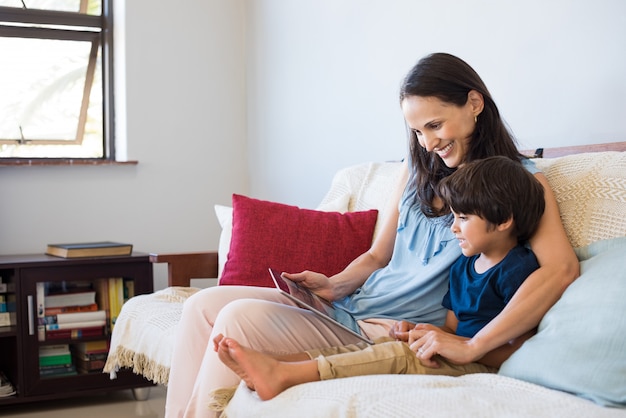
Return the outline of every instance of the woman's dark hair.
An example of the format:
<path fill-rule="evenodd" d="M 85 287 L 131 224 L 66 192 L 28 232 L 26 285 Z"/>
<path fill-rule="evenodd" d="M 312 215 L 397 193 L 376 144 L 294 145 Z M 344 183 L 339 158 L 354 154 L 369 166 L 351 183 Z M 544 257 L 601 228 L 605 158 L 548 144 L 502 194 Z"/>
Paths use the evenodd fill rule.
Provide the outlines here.
<path fill-rule="evenodd" d="M 493 226 L 500 225 L 512 217 L 515 225 L 515 233 L 519 242 L 525 242 L 534 234 L 545 209 L 545 203 L 543 185 L 521 164 L 502 155 L 466 163 L 455 172 L 441 181 L 438 186 L 438 192 L 441 197 L 454 212 L 467 215 L 477 215 Z"/>
<path fill-rule="evenodd" d="M 452 55 L 444 53 L 434 53 L 423 58 L 414 66 L 403 81 L 400 91 L 400 103 L 409 96 L 435 97 L 444 102 L 459 106 L 466 105 L 469 91 L 474 90 L 482 94 L 484 101 L 484 108 L 478 117 L 476 128 L 472 135 L 464 162 L 496 155 L 502 155 L 518 161 L 523 158 L 517 149 L 516 142 L 501 118 L 497 107 L 484 83 L 476 72 L 464 61 Z M 437 193 L 437 184 L 444 178 L 454 172 L 455 168 L 450 168 L 437 156 L 420 146 L 415 132 L 409 129 L 409 149 L 413 168 L 410 187 L 416 187 L 417 191 L 416 199 L 419 201 L 421 210 L 428 216 L 439 216 L 449 213 L 449 207 L 437 208 L 433 201 Z"/>

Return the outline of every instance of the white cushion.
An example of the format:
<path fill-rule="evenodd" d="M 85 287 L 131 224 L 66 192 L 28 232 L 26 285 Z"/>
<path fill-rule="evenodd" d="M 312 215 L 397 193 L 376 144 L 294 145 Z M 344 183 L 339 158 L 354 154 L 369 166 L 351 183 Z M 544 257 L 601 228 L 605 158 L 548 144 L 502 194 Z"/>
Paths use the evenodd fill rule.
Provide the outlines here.
<path fill-rule="evenodd" d="M 220 236 L 218 247 L 218 278 L 221 277 L 222 272 L 227 259 L 230 246 L 230 242 L 232 237 L 232 218 L 233 208 L 228 206 L 216 205 L 214 207 L 217 218 L 222 230 Z"/>

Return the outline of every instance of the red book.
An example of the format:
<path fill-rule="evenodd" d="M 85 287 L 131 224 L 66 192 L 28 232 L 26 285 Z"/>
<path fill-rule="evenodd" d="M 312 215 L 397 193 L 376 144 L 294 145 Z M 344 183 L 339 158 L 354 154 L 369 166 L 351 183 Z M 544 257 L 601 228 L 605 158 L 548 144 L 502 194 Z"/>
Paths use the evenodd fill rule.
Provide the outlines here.
<path fill-rule="evenodd" d="M 93 304 L 81 306 L 70 306 L 50 308 L 45 308 L 45 316 L 49 316 L 56 315 L 61 313 L 80 312 L 84 312 L 97 311 L 98 307 L 97 303 L 93 303 Z"/>
<path fill-rule="evenodd" d="M 104 335 L 104 326 L 99 326 L 97 327 L 93 327 L 73 329 L 50 330 L 46 330 L 46 339 L 52 340 L 57 339 L 78 339 L 86 337 L 99 336 Z"/>

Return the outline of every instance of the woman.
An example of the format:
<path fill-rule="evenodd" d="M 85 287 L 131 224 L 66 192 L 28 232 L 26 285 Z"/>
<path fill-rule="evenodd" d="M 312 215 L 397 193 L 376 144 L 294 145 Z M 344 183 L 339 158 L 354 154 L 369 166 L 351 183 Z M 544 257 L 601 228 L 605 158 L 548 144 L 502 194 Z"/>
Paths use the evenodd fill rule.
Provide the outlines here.
<path fill-rule="evenodd" d="M 459 364 L 470 363 L 508 342 L 516 348 L 524 335 L 534 328 L 542 317 L 579 273 L 577 260 L 561 224 L 557 204 L 546 178 L 518 153 L 514 141 L 500 117 L 498 110 L 482 80 L 469 65 L 454 56 L 438 53 L 423 58 L 408 74 L 401 88 L 400 103 L 409 130 L 410 154 L 400 183 L 390 203 L 392 207 L 372 247 L 340 273 L 330 278 L 315 272 L 287 274 L 288 278 L 297 281 L 351 314 L 364 334 L 373 339 L 387 335 L 407 341 L 412 324 L 426 322 L 411 333 L 413 338 L 422 338 L 420 360 L 428 365 L 435 353 Z M 538 178 L 545 190 L 546 208 L 537 230 L 529 242 L 541 266 L 524 283 L 503 311 L 471 339 L 440 333 L 435 326 L 443 324 L 445 311 L 440 302 L 446 291 L 449 267 L 462 254 L 449 228 L 450 212 L 435 192 L 437 183 L 456 169 L 461 163 L 499 154 L 521 162 Z M 220 286 L 199 291 L 185 303 L 170 372 L 166 408 L 166 417 L 209 416 L 208 406 L 211 390 L 238 384 L 239 378 L 219 360 L 211 341 L 219 334 L 228 335 L 243 345 L 279 357 L 312 349 L 357 343 L 355 337 L 294 306 L 272 288 Z"/>

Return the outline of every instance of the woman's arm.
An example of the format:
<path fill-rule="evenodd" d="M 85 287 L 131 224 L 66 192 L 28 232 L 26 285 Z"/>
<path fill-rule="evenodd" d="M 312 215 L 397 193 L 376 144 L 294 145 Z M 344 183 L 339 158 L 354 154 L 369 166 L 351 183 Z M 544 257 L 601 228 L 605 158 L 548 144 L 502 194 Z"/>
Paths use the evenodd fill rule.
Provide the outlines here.
<path fill-rule="evenodd" d="M 478 362 L 485 365 L 493 367 L 500 368 L 503 362 L 509 358 L 516 350 L 520 348 L 522 344 L 536 333 L 536 329 L 527 332 L 522 335 L 511 340 L 505 344 L 485 354 Z"/>
<path fill-rule="evenodd" d="M 459 341 L 448 340 L 444 343 L 431 344 L 421 358 L 429 359 L 438 353 L 456 363 L 463 364 L 478 360 L 491 351 L 506 344 L 536 327 L 544 315 L 560 297 L 569 284 L 579 276 L 579 263 L 569 242 L 562 224 L 557 203 L 546 177 L 538 172 L 536 176 L 543 186 L 546 204 L 545 210 L 537 230 L 529 242 L 538 260 L 540 267 L 527 278 L 501 313 L 469 340 Z"/>
<path fill-rule="evenodd" d="M 385 218 L 381 220 L 381 225 L 375 240 L 369 250 L 355 259 L 341 272 L 329 278 L 321 274 L 307 271 L 294 274 L 284 274 L 287 278 L 301 283 L 323 298 L 331 301 L 340 299 L 351 294 L 362 285 L 365 281 L 374 271 L 387 265 L 391 258 L 396 236 L 399 213 L 398 206 L 408 180 L 408 167 L 406 161 L 402 165 L 402 172 L 394 192 L 389 200 Z"/>

